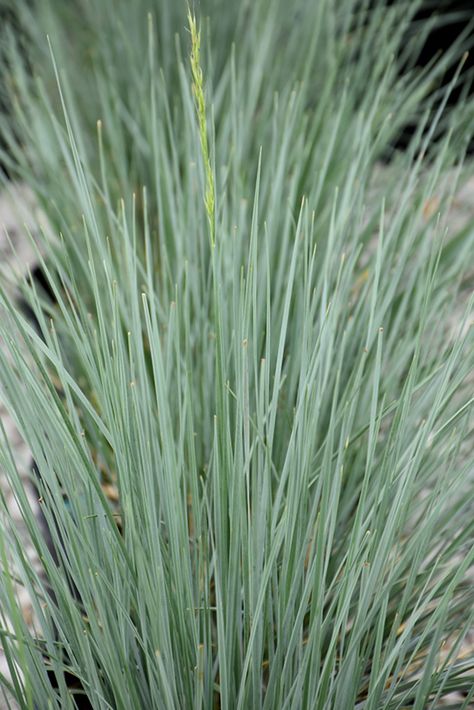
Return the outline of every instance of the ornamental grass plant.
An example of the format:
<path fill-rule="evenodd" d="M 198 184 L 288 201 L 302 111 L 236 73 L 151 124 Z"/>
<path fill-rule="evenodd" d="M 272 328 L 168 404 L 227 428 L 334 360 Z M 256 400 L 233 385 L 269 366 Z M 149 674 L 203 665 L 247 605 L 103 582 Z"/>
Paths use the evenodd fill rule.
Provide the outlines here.
<path fill-rule="evenodd" d="M 74 708 L 87 701 L 93 709 L 368 709 L 437 708 L 454 690 L 465 694 L 460 707 L 468 708 L 474 696 L 474 650 L 466 642 L 474 621 L 474 473 L 471 453 L 473 345 L 471 301 L 474 227 L 450 229 L 449 210 L 456 191 L 473 170 L 466 159 L 474 108 L 467 94 L 447 113 L 444 106 L 459 77 L 468 34 L 424 70 L 415 65 L 430 24 L 412 25 L 418 3 L 348 0 L 203 1 L 195 9 L 178 0 L 18 1 L 12 4 L 28 50 L 25 58 L 13 26 L 3 28 L 2 44 L 9 109 L 0 120 L 5 145 L 1 159 L 11 176 L 30 185 L 50 225 L 33 237 L 48 291 L 27 277 L 20 285 L 29 313 L 1 282 L 0 294 L 0 393 L 36 463 L 32 473 L 48 535 L 28 498 L 8 439 L 2 436 L 0 457 L 41 565 L 32 566 L 3 497 L 1 501 L 0 637 L 11 675 L 0 680 L 22 709 Z M 17 585 L 27 588 L 34 608 L 34 625 L 26 625 L 15 592 Z M 405 153 L 392 149 L 403 126 L 416 119 L 418 129 Z M 449 86 L 441 88 L 442 76 L 452 66 L 460 68 Z"/>

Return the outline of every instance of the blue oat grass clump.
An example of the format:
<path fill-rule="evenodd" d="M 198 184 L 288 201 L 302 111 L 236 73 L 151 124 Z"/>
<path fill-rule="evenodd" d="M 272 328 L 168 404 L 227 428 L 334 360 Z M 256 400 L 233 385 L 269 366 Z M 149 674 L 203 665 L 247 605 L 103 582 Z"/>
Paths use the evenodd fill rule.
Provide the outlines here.
<path fill-rule="evenodd" d="M 11 103 L 0 119 L 5 148 L 0 157 L 12 179 L 28 183 L 49 223 L 35 238 L 41 284 L 32 274 L 18 285 L 22 303 L 0 285 L 0 396 L 32 453 L 41 520 L 32 506 L 7 437 L 1 437 L 0 459 L 40 563 L 32 567 L 8 507 L 2 497 L 0 639 L 10 669 L 0 684 L 24 708 L 321 708 L 436 708 L 455 691 L 466 709 L 474 696 L 474 653 L 468 639 L 473 620 L 474 494 L 471 450 L 473 345 L 471 323 L 473 224 L 451 221 L 456 194 L 468 177 L 473 104 L 466 89 L 447 112 L 446 107 L 460 80 L 466 37 L 462 36 L 427 68 L 416 63 L 425 34 L 410 30 L 421 3 L 367 3 L 360 0 L 232 3 L 203 0 L 195 14 L 183 1 L 15 2 L 16 20 L 28 40 L 21 51 L 14 30 L 5 30 L 3 80 Z M 25 587 L 35 611 L 28 626 L 15 593 Z M 405 151 L 396 141 L 407 125 L 416 126 Z"/>

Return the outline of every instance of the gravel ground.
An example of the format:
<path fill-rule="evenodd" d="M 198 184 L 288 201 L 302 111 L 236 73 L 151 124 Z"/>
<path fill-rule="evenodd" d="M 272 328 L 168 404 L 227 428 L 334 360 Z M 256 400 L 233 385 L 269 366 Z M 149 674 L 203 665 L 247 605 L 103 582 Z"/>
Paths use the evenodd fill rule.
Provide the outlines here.
<path fill-rule="evenodd" d="M 26 270 L 27 265 L 33 266 L 36 259 L 34 250 L 30 244 L 28 233 L 34 233 L 38 223 L 43 229 L 47 229 L 47 224 L 43 214 L 36 208 L 31 192 L 23 186 L 15 185 L 6 193 L 0 194 L 0 276 L 3 285 L 12 291 L 16 279 Z M 16 459 L 16 463 L 31 497 L 32 504 L 37 506 L 28 478 L 31 462 L 31 458 L 28 448 L 22 440 L 12 420 L 0 401 L 0 418 L 7 434 Z M 457 230 L 474 217 L 474 176 L 459 192 L 454 201 L 452 210 L 445 221 L 452 230 Z M 22 522 L 19 510 L 5 475 L 0 469 L 0 487 L 5 495 L 11 514 L 17 525 L 33 564 L 37 564 L 32 546 Z M 29 597 L 22 591 L 18 591 L 23 613 L 26 622 L 30 624 L 34 621 Z M 8 669 L 4 655 L 0 646 L 0 672 L 8 676 Z M 0 710 L 18 707 L 13 703 L 7 704 L 0 694 Z M 463 700 L 456 694 L 451 694 L 450 702 L 455 703 Z M 436 210 L 438 205 L 434 202 L 426 207 L 427 211 Z M 452 326 L 452 332 L 456 331 L 459 321 L 455 316 Z M 474 645 L 474 633 L 469 643 Z"/>

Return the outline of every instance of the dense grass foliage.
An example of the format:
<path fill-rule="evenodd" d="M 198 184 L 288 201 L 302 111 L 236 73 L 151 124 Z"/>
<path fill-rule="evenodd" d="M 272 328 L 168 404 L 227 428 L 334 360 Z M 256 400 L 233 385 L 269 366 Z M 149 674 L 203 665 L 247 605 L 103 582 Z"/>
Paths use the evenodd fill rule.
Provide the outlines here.
<path fill-rule="evenodd" d="M 27 63 L 8 32 L 6 84 L 16 117 L 1 120 L 8 151 L 1 157 L 11 174 L 31 185 L 51 225 L 38 239 L 38 256 L 55 301 L 30 282 L 22 287 L 39 328 L 1 291 L 0 391 L 36 461 L 41 506 L 54 542 L 49 547 L 25 494 L 8 442 L 3 440 L 0 455 L 43 568 L 32 569 L 4 503 L 2 515 L 1 641 L 10 663 L 11 678 L 2 681 L 24 708 L 73 708 L 78 698 L 65 681 L 74 677 L 93 708 L 338 708 L 433 708 L 454 689 L 474 695 L 474 654 L 462 646 L 473 621 L 474 497 L 472 462 L 466 457 L 472 420 L 468 382 L 474 363 L 470 305 L 460 298 L 469 287 L 474 241 L 472 224 L 458 231 L 446 229 L 445 214 L 466 173 L 462 162 L 474 110 L 466 101 L 445 116 L 442 97 L 432 91 L 442 73 L 462 60 L 461 43 L 426 71 L 414 68 L 423 32 L 405 38 L 417 2 L 390 5 L 351 0 L 258 0 L 251 2 L 202 1 L 197 20 L 183 2 L 128 0 L 39 0 L 15 5 L 30 46 Z M 378 162 L 402 127 L 416 116 L 419 130 L 410 148 L 382 171 Z M 29 589 L 37 616 L 33 630 L 23 620 L 14 593 L 14 581 Z"/>

